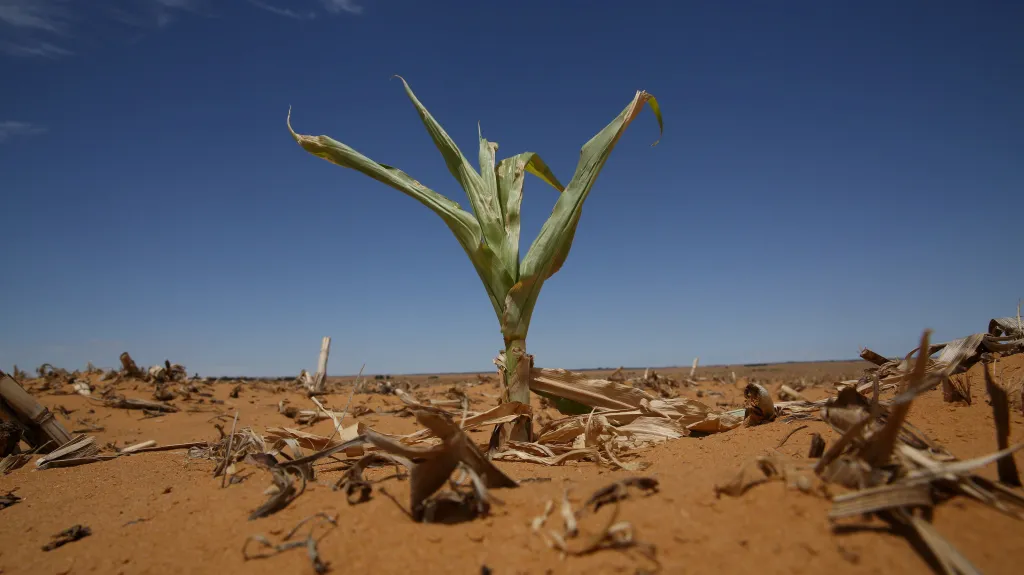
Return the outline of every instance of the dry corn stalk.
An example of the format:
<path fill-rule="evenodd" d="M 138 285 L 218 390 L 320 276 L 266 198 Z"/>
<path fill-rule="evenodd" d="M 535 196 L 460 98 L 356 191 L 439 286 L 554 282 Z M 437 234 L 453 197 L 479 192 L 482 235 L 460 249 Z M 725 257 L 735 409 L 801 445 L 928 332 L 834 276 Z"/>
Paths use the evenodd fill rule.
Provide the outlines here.
<path fill-rule="evenodd" d="M 31 445 L 43 452 L 50 451 L 66 444 L 72 437 L 47 408 L 37 402 L 20 384 L 7 374 L 0 372 L 0 410 L 5 418 L 17 421 L 24 432 L 24 439 Z"/>

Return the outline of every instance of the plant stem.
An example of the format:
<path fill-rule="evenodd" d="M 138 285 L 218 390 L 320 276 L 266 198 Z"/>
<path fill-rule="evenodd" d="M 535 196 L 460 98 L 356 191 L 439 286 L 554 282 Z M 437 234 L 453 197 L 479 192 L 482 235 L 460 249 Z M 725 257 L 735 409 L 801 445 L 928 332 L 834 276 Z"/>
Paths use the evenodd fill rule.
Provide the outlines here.
<path fill-rule="evenodd" d="M 526 339 L 517 339 L 506 342 L 504 381 L 504 396 L 506 401 L 516 401 L 530 406 L 530 391 L 529 387 L 530 377 L 533 361 L 533 357 L 526 353 Z M 532 427 L 528 421 L 523 424 L 517 424 L 513 429 L 509 439 L 519 441 L 530 441 L 532 437 Z"/>
<path fill-rule="evenodd" d="M 532 358 L 526 354 L 526 343 L 524 339 L 506 341 L 504 384 L 505 384 L 504 394 L 506 401 L 515 401 L 528 404 L 530 400 L 529 389 L 529 371 Z"/>

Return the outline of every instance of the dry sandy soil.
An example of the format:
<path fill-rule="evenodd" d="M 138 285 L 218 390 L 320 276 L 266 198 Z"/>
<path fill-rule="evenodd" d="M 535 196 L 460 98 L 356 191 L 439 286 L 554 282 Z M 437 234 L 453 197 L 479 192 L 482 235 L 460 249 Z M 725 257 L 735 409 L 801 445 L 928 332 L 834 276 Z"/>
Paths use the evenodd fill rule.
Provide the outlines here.
<path fill-rule="evenodd" d="M 78 467 L 37 471 L 32 463 L 0 478 L 0 494 L 15 489 L 23 501 L 0 511 L 0 573 L 249 573 L 314 573 L 304 549 L 293 549 L 270 558 L 244 561 L 241 548 L 249 536 L 260 533 L 275 541 L 304 518 L 323 511 L 338 516 L 338 527 L 326 533 L 318 548 L 333 572 L 530 573 L 631 573 L 652 571 L 655 565 L 635 552 L 604 550 L 589 556 L 561 558 L 530 530 L 530 522 L 551 498 L 558 502 L 566 488 L 577 506 L 597 488 L 629 475 L 652 475 L 660 481 L 660 492 L 623 502 L 619 517 L 635 525 L 637 539 L 655 545 L 663 573 L 757 572 L 778 573 L 929 572 L 932 568 L 908 540 L 879 521 L 847 520 L 839 531 L 826 519 L 830 503 L 821 496 L 789 490 L 780 481 L 760 485 L 738 498 L 716 498 L 714 486 L 731 478 L 751 458 L 771 452 L 792 429 L 806 423 L 778 451 L 794 457 L 805 457 L 812 432 L 820 433 L 831 444 L 837 436 L 822 421 L 776 422 L 700 438 L 684 438 L 649 449 L 636 458 L 651 465 L 641 473 L 608 470 L 592 462 L 570 462 L 561 467 L 496 462 L 503 471 L 523 483 L 520 488 L 494 491 L 505 504 L 493 507 L 491 517 L 454 525 L 414 523 L 396 503 L 376 490 L 368 502 L 349 506 L 343 493 L 330 489 L 339 476 L 336 464 L 319 465 L 316 482 L 287 509 L 251 522 L 247 515 L 265 501 L 271 474 L 253 466 L 241 465 L 242 482 L 222 488 L 211 461 L 188 458 L 183 451 L 141 454 Z M 182 412 L 144 419 L 141 412 L 107 408 L 78 395 L 37 394 L 68 429 L 79 429 L 86 417 L 105 430 L 93 433 L 100 443 L 121 447 L 151 439 L 163 444 L 219 439 L 216 423 L 228 428 L 237 409 L 240 427 L 298 426 L 277 411 L 282 398 L 303 409 L 313 408 L 307 397 L 292 391 L 275 393 L 269 384 L 244 384 L 238 398 L 228 397 L 233 383 L 214 383 L 207 388 L 221 404 L 176 401 Z M 1024 523 L 961 497 L 936 508 L 935 527 L 985 574 L 1018 574 L 1024 561 Z M 996 450 L 993 418 L 978 365 L 973 372 L 973 405 L 943 403 L 941 391 L 932 391 L 914 403 L 909 420 L 962 460 Z M 858 375 L 866 365 L 853 362 L 701 369 L 700 376 L 722 376 L 681 393 L 722 408 L 739 406 L 746 377 L 759 379 L 775 393 L 782 382 L 804 381 L 811 399 L 829 394 L 828 382 Z M 384 433 L 408 433 L 418 428 L 413 418 L 370 412 L 356 419 Z M 409 378 L 424 385 L 415 393 L 439 398 L 454 382 L 477 382 L 473 374 Z M 75 524 L 88 525 L 93 535 L 49 552 L 40 550 L 51 536 Z M 473 410 L 482 411 L 497 404 L 497 385 L 486 383 L 468 388 Z M 1006 384 L 1024 378 L 1024 355 L 998 360 L 995 373 Z M 398 397 L 357 394 L 351 406 L 386 411 L 400 408 Z M 381 484 L 404 506 L 408 501 L 408 481 L 393 479 Z M 151 399 L 151 384 L 121 383 L 121 392 L 130 397 Z M 1011 444 L 1024 441 L 1024 420 L 1018 408 L 1011 417 Z M 337 393 L 324 399 L 340 411 L 348 398 L 346 387 L 336 380 Z M 331 421 L 322 421 L 305 431 L 330 436 Z M 481 445 L 488 443 L 487 429 L 470 434 Z M 978 473 L 995 479 L 994 464 Z M 376 470 L 368 477 L 383 477 L 386 470 Z M 689 367 L 666 374 L 681 376 Z M 729 383 L 734 370 L 740 381 Z"/>

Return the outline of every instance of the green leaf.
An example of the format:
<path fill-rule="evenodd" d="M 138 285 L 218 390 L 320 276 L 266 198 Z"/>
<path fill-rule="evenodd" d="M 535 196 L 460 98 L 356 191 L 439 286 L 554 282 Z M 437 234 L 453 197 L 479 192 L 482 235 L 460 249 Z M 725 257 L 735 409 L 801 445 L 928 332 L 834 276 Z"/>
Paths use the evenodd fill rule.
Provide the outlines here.
<path fill-rule="evenodd" d="M 452 139 L 418 99 L 405 79 L 400 76 L 395 76 L 401 80 L 407 95 L 416 109 L 423 123 L 436 146 L 443 156 L 449 171 L 465 191 L 486 239 L 490 243 L 500 243 L 503 237 L 500 212 L 494 187 L 486 184 L 485 177 L 476 172 Z"/>
<path fill-rule="evenodd" d="M 528 157 L 526 165 L 526 171 L 534 175 L 560 192 L 564 192 L 564 186 L 559 182 L 545 162 L 535 153 L 529 152 L 518 155 Z"/>
<path fill-rule="evenodd" d="M 501 161 L 496 168 L 497 180 L 497 195 L 504 218 L 504 226 L 505 242 L 500 254 L 502 259 L 513 263 L 515 268 L 512 273 L 512 280 L 517 282 L 519 274 L 519 250 L 521 219 L 521 207 L 525 177 L 525 173 L 531 173 L 561 192 L 564 188 L 538 154 L 531 152 L 525 152 Z"/>
<path fill-rule="evenodd" d="M 428 188 L 401 170 L 372 160 L 350 147 L 327 136 L 300 135 L 292 129 L 289 110 L 287 123 L 289 132 L 299 145 L 308 152 L 339 166 L 355 170 L 408 195 L 434 211 L 449 227 L 470 258 L 487 291 L 496 315 L 500 319 L 503 313 L 508 281 L 497 264 L 494 252 L 483 242 L 480 226 L 475 218 L 450 199 Z"/>
<path fill-rule="evenodd" d="M 552 213 L 528 251 L 520 266 L 519 282 L 509 292 L 509 298 L 515 298 L 518 317 L 512 317 L 508 310 L 507 300 L 504 320 L 515 323 L 502 326 L 513 333 L 526 333 L 538 293 L 546 280 L 559 270 L 566 260 L 571 247 L 584 203 L 598 176 L 623 132 L 641 111 L 645 103 L 649 103 L 658 121 L 660 131 L 664 129 L 660 108 L 655 98 L 645 92 L 637 92 L 633 100 L 615 119 L 583 146 L 574 176 L 557 201 Z"/>
<path fill-rule="evenodd" d="M 497 177 L 497 170 L 495 164 L 498 144 L 487 140 L 483 137 L 478 123 L 480 177 L 486 196 L 495 198 L 500 220 L 504 218 L 504 205 L 501 200 Z M 512 257 L 508 249 L 508 242 L 507 233 L 504 229 L 493 233 L 494 238 L 490 243 L 497 255 L 496 261 L 501 265 L 505 280 L 502 284 L 502 289 L 507 290 L 516 280 L 518 276 L 518 254 Z"/>

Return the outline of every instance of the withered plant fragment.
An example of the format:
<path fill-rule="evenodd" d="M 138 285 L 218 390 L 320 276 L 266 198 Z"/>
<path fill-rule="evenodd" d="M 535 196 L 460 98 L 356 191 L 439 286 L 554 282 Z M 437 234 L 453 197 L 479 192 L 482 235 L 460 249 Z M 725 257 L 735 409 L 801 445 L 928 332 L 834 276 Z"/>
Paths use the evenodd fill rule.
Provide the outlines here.
<path fill-rule="evenodd" d="M 793 435 L 798 431 L 807 428 L 807 425 L 801 425 L 789 431 L 777 445 L 775 449 L 780 449 L 789 439 Z"/>
<path fill-rule="evenodd" d="M 80 525 L 75 525 L 53 536 L 51 542 L 42 547 L 42 551 L 51 551 L 69 543 L 82 539 L 92 534 L 90 527 Z"/>
<path fill-rule="evenodd" d="M 153 396 L 157 401 L 164 402 L 170 401 L 176 398 L 176 394 L 173 390 L 162 384 L 157 384 L 154 390 Z"/>
<path fill-rule="evenodd" d="M 180 411 L 177 407 L 166 403 L 139 399 L 129 398 L 122 396 L 116 396 L 104 401 L 105 407 L 120 409 L 131 409 L 144 410 L 167 413 L 172 413 Z"/>
<path fill-rule="evenodd" d="M 11 506 L 21 501 L 23 499 L 16 495 L 13 490 L 8 490 L 5 495 L 0 495 L 0 510 Z"/>
<path fill-rule="evenodd" d="M 426 498 L 423 504 L 423 516 L 422 521 L 426 523 L 434 523 L 439 522 L 452 523 L 468 521 L 488 515 L 492 505 L 502 503 L 489 492 L 480 476 L 471 468 L 460 462 L 458 468 L 470 479 L 469 486 L 464 486 L 449 479 L 450 490 L 444 491 L 438 491 Z"/>
<path fill-rule="evenodd" d="M 561 553 L 562 557 L 587 555 L 605 549 L 617 549 L 627 551 L 636 551 L 652 565 L 637 569 L 637 572 L 657 572 L 660 568 L 654 545 L 641 542 L 636 539 L 633 525 L 628 521 L 619 521 L 620 506 L 630 485 L 651 493 L 657 489 L 657 481 L 652 478 L 638 477 L 625 479 L 598 490 L 587 500 L 587 504 L 578 511 L 573 511 L 567 495 L 563 496 L 561 515 L 563 519 L 563 529 L 561 533 L 554 530 L 544 530 L 543 527 L 554 508 L 552 500 L 547 502 L 543 514 L 532 521 L 531 529 L 544 540 L 547 545 Z M 591 523 L 601 526 L 594 530 Z"/>
<path fill-rule="evenodd" d="M 989 369 L 989 365 L 984 365 L 984 373 L 987 391 L 991 399 L 996 430 L 998 450 L 1006 450 L 1009 446 L 1010 423 L 1009 412 L 1009 404 L 1006 391 L 993 381 Z M 1004 484 L 1015 487 L 1021 487 L 1021 482 L 1018 470 L 1013 455 L 1007 455 L 997 462 L 999 480 Z"/>
<path fill-rule="evenodd" d="M 964 373 L 945 379 L 942 384 L 944 401 L 948 403 L 957 402 L 964 402 L 971 406 L 972 401 L 971 390 L 971 379 L 969 373 Z"/>
<path fill-rule="evenodd" d="M 867 489 L 833 497 L 833 506 L 829 514 L 831 520 L 872 513 L 895 508 L 910 507 L 919 507 L 930 508 L 934 503 L 931 494 L 931 488 L 927 485 L 903 485 L 896 484 L 883 488 Z"/>
<path fill-rule="evenodd" d="M 121 373 L 124 377 L 139 378 L 145 377 L 144 375 L 131 357 L 128 352 L 123 352 L 120 356 L 120 360 L 122 367 Z"/>
<path fill-rule="evenodd" d="M 630 488 L 638 489 L 646 496 L 654 495 L 659 492 L 659 483 L 657 479 L 652 477 L 628 477 L 611 484 L 594 492 L 584 504 L 583 508 L 595 512 L 602 506 L 629 498 Z"/>
<path fill-rule="evenodd" d="M 301 487 L 296 489 L 294 480 L 289 472 L 284 468 L 279 466 L 271 469 L 273 480 L 272 493 L 270 497 L 265 503 L 250 514 L 249 521 L 265 517 L 283 509 L 305 491 L 306 481 L 304 474 L 298 473 L 301 480 Z"/>
<path fill-rule="evenodd" d="M 760 384 L 754 383 L 748 383 L 744 390 L 745 406 L 744 420 L 747 425 L 756 425 L 769 422 L 774 421 L 776 417 L 776 413 L 774 405 L 770 392 Z"/>
<path fill-rule="evenodd" d="M 716 497 L 721 497 L 722 494 L 738 497 L 752 487 L 776 478 L 782 479 L 782 466 L 780 458 L 773 456 L 763 456 L 746 463 L 735 477 L 727 483 L 714 486 Z"/>
<path fill-rule="evenodd" d="M 938 562 L 947 575 L 981 575 L 980 571 L 950 543 L 926 520 L 913 514 L 904 508 L 881 512 L 884 518 L 911 526 Z"/>
<path fill-rule="evenodd" d="M 364 433 L 365 439 L 382 451 L 414 461 L 411 471 L 410 509 L 413 520 L 420 521 L 424 518 L 425 500 L 443 486 L 457 466 L 461 463 L 478 476 L 482 486 L 487 488 L 518 487 L 517 483 L 492 464 L 444 410 L 424 406 L 411 408 L 418 422 L 442 441 L 439 445 L 424 447 L 406 445 L 368 429 Z"/>
<path fill-rule="evenodd" d="M 16 453 L 19 444 L 23 436 L 23 430 L 18 424 L 4 419 L 0 419 L 0 457 L 4 457 Z"/>
<path fill-rule="evenodd" d="M 780 399 L 786 400 L 797 401 L 802 401 L 807 402 L 806 398 L 800 393 L 796 390 L 787 385 L 783 384 L 779 390 L 779 395 Z"/>
<path fill-rule="evenodd" d="M 809 459 L 816 459 L 822 457 L 826 446 L 826 442 L 820 434 L 814 433 L 812 436 L 808 456 Z"/>
<path fill-rule="evenodd" d="M 279 401 L 278 408 L 279 413 L 290 419 L 296 419 L 300 413 L 300 409 L 295 406 L 287 405 L 287 399 Z"/>
<path fill-rule="evenodd" d="M 403 457 L 386 453 L 369 453 L 358 460 L 348 469 L 334 486 L 334 490 L 341 489 L 345 491 L 347 501 L 351 505 L 368 501 L 372 492 L 372 483 L 363 478 L 363 470 L 375 464 L 388 464 L 412 469 L 414 465 L 411 461 Z"/>
<path fill-rule="evenodd" d="M 447 482 L 451 474 L 460 464 L 464 465 L 478 495 L 473 504 L 479 508 L 493 499 L 482 490 L 486 488 L 517 487 L 517 483 L 502 472 L 490 462 L 446 411 L 416 403 L 407 408 L 427 430 L 401 438 L 382 434 L 360 425 L 361 434 L 348 441 L 334 443 L 328 438 L 305 434 L 304 441 L 322 448 L 318 452 L 278 464 L 280 468 L 311 474 L 313 462 L 340 452 L 353 451 L 367 445 L 391 456 L 392 462 L 410 462 L 410 514 L 416 522 L 424 520 L 429 498 Z M 440 439 L 441 443 L 427 446 L 410 444 L 416 441 L 420 441 L 432 435 Z M 353 497 L 362 497 L 363 487 L 357 481 L 351 481 Z M 298 446 L 299 441 L 288 435 L 282 440 Z M 455 495 L 462 504 L 468 501 L 465 493 Z M 279 436 L 284 430 L 274 430 Z M 503 417 L 516 417 L 514 413 Z"/>
<path fill-rule="evenodd" d="M 288 550 L 302 547 L 306 548 L 313 571 L 318 574 L 328 573 L 331 565 L 320 558 L 318 550 L 318 543 L 327 533 L 338 525 L 336 517 L 332 517 L 324 513 L 319 513 L 311 517 L 302 520 L 282 538 L 282 543 L 277 544 L 271 543 L 264 535 L 253 535 L 246 539 L 242 551 L 244 560 L 269 558 Z M 305 538 L 298 540 L 291 540 L 301 527 L 313 520 L 319 520 L 311 526 Z M 251 542 L 257 542 L 266 551 L 250 554 L 248 550 Z M 314 532 L 317 526 L 325 524 L 329 526 L 319 538 L 314 537 Z"/>
<path fill-rule="evenodd" d="M 13 471 L 22 467 L 31 460 L 31 454 L 25 453 L 19 453 L 17 454 L 11 454 L 0 459 L 0 475 L 5 475 Z"/>
<path fill-rule="evenodd" d="M 236 411 L 234 417 L 230 435 L 227 438 L 227 447 L 225 451 L 224 459 L 220 466 L 215 469 L 214 476 L 215 477 L 219 475 L 222 477 L 221 487 L 225 488 L 228 473 L 228 469 L 232 462 L 232 450 L 235 437 L 235 432 L 240 412 Z"/>
<path fill-rule="evenodd" d="M 52 467 L 60 467 L 61 461 L 73 460 L 77 460 L 94 456 L 99 452 L 99 448 L 95 444 L 95 438 L 91 436 L 79 436 L 66 443 L 57 449 L 52 451 L 36 460 L 35 465 L 37 469 L 46 469 Z"/>

